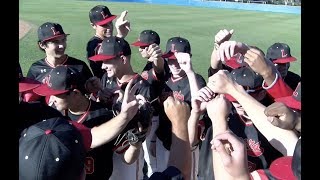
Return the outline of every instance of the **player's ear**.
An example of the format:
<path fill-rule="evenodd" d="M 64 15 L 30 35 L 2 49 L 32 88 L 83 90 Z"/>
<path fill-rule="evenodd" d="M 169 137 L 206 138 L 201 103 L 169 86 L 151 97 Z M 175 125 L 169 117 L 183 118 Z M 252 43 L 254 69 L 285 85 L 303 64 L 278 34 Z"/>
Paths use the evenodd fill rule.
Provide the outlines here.
<path fill-rule="evenodd" d="M 123 64 L 129 63 L 128 62 L 127 63 L 128 59 L 126 56 L 122 55 L 121 54 L 120 58 Z"/>
<path fill-rule="evenodd" d="M 39 48 L 43 49 L 44 51 L 46 47 L 46 43 L 44 42 L 39 41 L 38 44 Z"/>
<path fill-rule="evenodd" d="M 96 30 L 96 25 L 94 23 L 90 23 L 90 24 L 94 30 L 95 28 Z"/>

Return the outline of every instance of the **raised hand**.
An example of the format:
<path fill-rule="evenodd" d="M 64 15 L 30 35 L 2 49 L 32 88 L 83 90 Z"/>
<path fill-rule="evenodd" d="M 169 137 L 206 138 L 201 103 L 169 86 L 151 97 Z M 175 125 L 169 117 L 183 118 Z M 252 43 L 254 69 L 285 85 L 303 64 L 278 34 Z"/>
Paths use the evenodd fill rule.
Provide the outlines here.
<path fill-rule="evenodd" d="M 229 93 L 232 89 L 233 88 L 238 85 L 235 81 L 228 76 L 229 72 L 226 70 L 219 70 L 218 72 L 213 75 L 209 77 L 207 85 L 213 92 L 221 94 L 231 94 Z"/>
<path fill-rule="evenodd" d="M 90 78 L 85 82 L 85 87 L 88 92 L 92 93 L 96 93 L 102 89 L 102 85 L 99 78 L 95 76 L 94 76 Z"/>
<path fill-rule="evenodd" d="M 266 108 L 264 112 L 267 117 L 268 121 L 270 121 L 273 125 L 283 129 L 286 129 L 290 130 L 294 129 L 296 125 L 298 122 L 298 114 L 284 104 L 280 102 L 274 102 L 274 103 L 270 105 L 267 107 Z"/>
<path fill-rule="evenodd" d="M 137 83 L 132 86 L 133 82 L 133 79 L 131 79 L 127 85 L 125 89 L 121 106 L 121 110 L 120 114 L 122 114 L 131 120 L 134 117 L 138 110 L 139 106 L 139 99 L 136 98 L 135 93 L 137 90 L 141 85 L 142 81 L 141 81 Z"/>
<path fill-rule="evenodd" d="M 182 69 L 187 73 L 193 72 L 192 64 L 191 63 L 191 58 L 189 53 L 175 52 L 174 54 L 181 68 Z"/>
<path fill-rule="evenodd" d="M 236 179 L 250 179 L 249 177 L 247 157 L 247 153 L 246 147 L 244 143 L 241 139 L 231 132 L 230 131 L 226 131 L 226 132 L 216 135 L 211 142 L 212 146 L 211 148 L 215 151 L 219 153 L 222 163 L 225 169 L 229 174 L 230 175 Z M 225 149 L 224 144 L 228 142 L 231 146 L 229 151 Z"/>
<path fill-rule="evenodd" d="M 219 47 L 221 43 L 226 42 L 224 41 L 229 41 L 232 36 L 232 35 L 234 32 L 234 30 L 232 29 L 229 31 L 225 29 L 224 29 L 222 30 L 221 30 L 215 35 L 214 42 L 217 47 Z"/>
<path fill-rule="evenodd" d="M 122 12 L 120 16 L 116 21 L 115 25 L 118 35 L 117 33 L 117 37 L 124 38 L 128 35 L 129 31 L 131 31 L 130 25 L 130 21 L 126 20 L 126 18 L 128 11 L 126 10 Z"/>
<path fill-rule="evenodd" d="M 223 62 L 228 60 L 236 54 L 239 53 L 243 55 L 249 50 L 249 46 L 243 43 L 234 41 L 226 41 L 222 43 L 219 48 L 218 51 L 217 56 L 218 54 L 218 59 L 219 59 Z"/>
<path fill-rule="evenodd" d="M 226 121 L 231 111 L 231 103 L 226 99 L 225 99 L 224 95 L 220 94 L 213 99 L 211 100 L 207 103 L 207 111 L 209 118 L 213 121 L 219 120 L 223 120 L 225 122 L 212 122 L 214 123 L 225 124 L 227 127 L 227 121 Z M 220 116 L 219 117 L 219 118 L 216 117 Z"/>
<path fill-rule="evenodd" d="M 187 124 L 190 114 L 190 108 L 188 104 L 186 102 L 182 101 L 176 99 L 171 96 L 170 96 L 163 102 L 164 108 L 164 110 L 167 116 L 171 122 L 173 126 L 179 126 L 179 124 Z"/>
<path fill-rule="evenodd" d="M 159 58 L 163 58 L 160 56 L 162 56 L 162 52 L 159 46 L 160 45 L 158 45 L 154 43 L 150 45 L 149 46 L 147 49 L 147 53 L 149 57 L 148 60 L 148 61 L 153 62 L 159 59 Z"/>
<path fill-rule="evenodd" d="M 268 74 L 269 70 L 270 71 L 272 72 L 272 68 L 275 68 L 273 63 L 269 60 L 265 59 L 263 52 L 262 52 L 259 50 L 254 48 L 250 48 L 244 55 L 244 60 L 252 69 L 254 71 L 259 74 L 263 76 L 263 75 Z"/>

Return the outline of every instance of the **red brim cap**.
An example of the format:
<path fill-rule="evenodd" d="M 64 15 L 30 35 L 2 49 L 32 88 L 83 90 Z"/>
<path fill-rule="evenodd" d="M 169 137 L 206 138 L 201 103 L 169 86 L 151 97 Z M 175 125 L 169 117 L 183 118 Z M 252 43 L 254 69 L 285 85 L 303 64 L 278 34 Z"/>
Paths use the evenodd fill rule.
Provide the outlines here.
<path fill-rule="evenodd" d="M 110 55 L 99 54 L 89 57 L 90 60 L 95 61 L 101 61 L 114 59 L 116 56 L 114 55 Z"/>
<path fill-rule="evenodd" d="M 151 44 L 140 42 L 142 41 L 137 41 L 131 44 L 131 45 L 139 47 L 142 46 L 148 46 Z"/>
<path fill-rule="evenodd" d="M 269 170 L 272 176 L 273 176 L 277 179 L 282 180 L 294 180 L 298 179 L 294 176 L 291 166 L 292 162 L 292 156 L 284 156 L 286 157 L 281 157 L 273 161 L 270 166 Z"/>
<path fill-rule="evenodd" d="M 68 92 L 68 90 L 56 90 L 52 89 L 45 84 L 41 84 L 41 85 L 34 89 L 33 88 L 33 92 L 39 95 L 44 96 L 57 95 L 62 94 Z"/>
<path fill-rule="evenodd" d="M 291 57 L 277 59 L 273 61 L 273 63 L 277 63 L 278 64 L 291 62 L 296 61 L 296 58 L 291 56 Z"/>
<path fill-rule="evenodd" d="M 225 61 L 225 65 L 233 69 L 236 69 L 241 67 L 241 65 L 240 64 L 235 61 L 237 61 L 235 57 L 231 57 L 231 58 Z"/>
<path fill-rule="evenodd" d="M 117 16 L 115 15 L 113 15 L 101 21 L 97 22 L 95 22 L 95 24 L 100 25 L 104 25 L 114 20 Z"/>
<path fill-rule="evenodd" d="M 24 79 L 20 81 L 19 84 L 19 93 L 28 91 L 33 89 L 41 85 L 41 83 L 35 80 L 27 78 L 22 78 Z"/>
<path fill-rule="evenodd" d="M 74 128 L 75 126 L 80 133 L 81 133 L 84 145 L 87 152 L 91 149 L 92 139 L 91 129 L 89 128 L 88 128 L 82 124 L 75 121 L 70 121 L 74 126 Z"/>
<path fill-rule="evenodd" d="M 49 37 L 51 38 L 47 38 L 41 41 L 43 42 L 55 39 L 56 38 L 63 36 L 67 36 L 71 34 L 58 34 L 60 35 L 56 35 Z"/>
<path fill-rule="evenodd" d="M 176 58 L 173 52 L 169 51 L 171 52 L 166 53 L 161 56 L 163 58 L 172 59 L 176 59 Z"/>
<path fill-rule="evenodd" d="M 291 96 L 285 96 L 287 97 L 276 98 L 275 101 L 277 102 L 281 102 L 288 106 L 289 107 L 294 109 L 301 110 L 301 103 L 302 102 L 298 101 Z"/>

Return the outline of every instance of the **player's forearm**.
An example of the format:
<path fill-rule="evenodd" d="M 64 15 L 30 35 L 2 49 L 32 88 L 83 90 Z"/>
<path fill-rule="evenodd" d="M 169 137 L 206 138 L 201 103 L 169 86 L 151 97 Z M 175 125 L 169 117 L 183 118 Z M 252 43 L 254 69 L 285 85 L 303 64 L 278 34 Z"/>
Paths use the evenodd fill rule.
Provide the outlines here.
<path fill-rule="evenodd" d="M 224 166 L 220 156 L 219 153 L 213 150 L 211 150 L 212 152 L 212 158 L 214 175 L 215 179 L 232 180 L 233 178 L 224 168 Z M 228 126 L 227 122 L 225 117 L 219 116 L 215 116 L 212 120 L 212 139 L 218 134 L 219 134 L 223 133 L 229 129 Z M 224 145 L 225 147 L 226 149 L 228 145 Z"/>
<path fill-rule="evenodd" d="M 219 70 L 217 69 L 222 69 L 222 64 L 220 60 L 218 59 L 217 52 L 216 48 L 214 48 L 211 55 L 210 65 L 211 67 L 212 68 L 216 70 L 216 69 Z"/>
<path fill-rule="evenodd" d="M 298 138 L 294 132 L 290 130 L 281 129 L 273 125 L 267 120 L 267 116 L 264 114 L 265 106 L 253 98 L 250 94 L 246 93 L 242 87 L 238 85 L 230 94 L 241 104 L 245 111 L 249 116 L 254 124 L 257 128 L 268 140 L 272 146 L 282 153 L 283 155 L 287 156 L 293 155 L 294 148 Z"/>
<path fill-rule="evenodd" d="M 121 113 L 120 114 L 108 121 L 98 126 L 94 127 L 91 129 L 92 137 L 92 141 L 91 148 L 94 148 L 102 145 L 109 142 L 113 139 L 125 128 L 129 121 L 126 116 Z"/>
<path fill-rule="evenodd" d="M 128 149 L 125 152 L 123 158 L 125 163 L 127 164 L 131 164 L 135 162 L 138 158 L 140 154 L 140 151 L 142 146 L 142 142 L 139 142 L 135 145 L 130 145 Z"/>
<path fill-rule="evenodd" d="M 200 113 L 196 112 L 195 112 L 191 110 L 191 112 L 188 122 L 188 131 L 189 135 L 190 147 L 192 147 L 198 144 L 199 143 L 198 130 L 198 124 L 200 116 Z"/>
<path fill-rule="evenodd" d="M 187 73 L 188 80 L 189 82 L 191 97 L 195 97 L 196 96 L 198 91 L 200 90 L 198 82 L 196 78 L 196 75 L 194 71 L 192 69 L 192 71 Z"/>
<path fill-rule="evenodd" d="M 183 125 L 173 125 L 172 128 L 172 142 L 168 164 L 168 168 L 170 166 L 174 166 L 180 170 L 186 180 L 189 180 L 191 176 L 191 152 L 189 140 L 188 129 L 187 124 Z"/>
<path fill-rule="evenodd" d="M 164 69 L 164 59 L 161 57 L 157 58 L 159 59 L 153 61 L 153 67 L 156 73 L 160 74 L 163 73 Z"/>

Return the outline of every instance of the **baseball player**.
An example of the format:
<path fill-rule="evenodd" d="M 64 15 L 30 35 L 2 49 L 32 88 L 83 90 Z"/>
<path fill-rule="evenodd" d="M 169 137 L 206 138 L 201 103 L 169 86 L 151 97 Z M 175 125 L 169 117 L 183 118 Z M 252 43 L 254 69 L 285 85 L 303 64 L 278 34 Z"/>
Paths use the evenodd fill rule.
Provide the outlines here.
<path fill-rule="evenodd" d="M 40 49 L 45 52 L 45 58 L 39 60 L 33 63 L 29 69 L 27 75 L 27 77 L 38 81 L 42 83 L 46 83 L 50 78 L 48 75 L 50 71 L 54 68 L 59 65 L 64 65 L 73 66 L 77 71 L 82 73 L 84 77 L 85 77 L 81 83 L 85 84 L 86 80 L 93 76 L 88 66 L 84 61 L 68 56 L 65 52 L 67 45 L 67 36 L 70 34 L 65 34 L 61 25 L 57 23 L 47 22 L 43 24 L 38 28 L 38 45 Z M 46 97 L 46 102 L 50 104 L 49 101 L 49 97 Z"/>
<path fill-rule="evenodd" d="M 97 5 L 92 8 L 89 12 L 89 14 L 90 24 L 95 31 L 95 35 L 87 42 L 87 58 L 97 54 L 97 51 L 102 41 L 105 37 L 108 37 L 113 36 L 113 20 L 118 16 L 111 14 L 111 13 L 108 7 L 103 5 Z M 117 20 L 115 24 L 117 32 L 116 36 L 121 38 L 125 38 L 130 30 L 130 23 L 129 21 L 125 19 L 127 15 L 128 11 L 123 11 L 120 16 Z M 88 60 L 93 73 L 96 77 L 100 78 L 103 76 L 104 72 L 101 68 L 102 62 L 98 62 L 92 61 L 89 58 Z"/>
<path fill-rule="evenodd" d="M 162 52 L 159 46 L 160 44 L 160 38 L 157 32 L 150 30 L 143 30 L 140 34 L 137 41 L 136 41 L 130 45 L 134 46 L 139 47 L 139 51 L 142 57 L 147 60 L 147 62 L 141 74 L 142 77 L 149 82 L 155 92 L 155 96 L 157 97 L 161 94 L 163 83 L 163 79 L 165 75 L 170 71 L 167 63 L 161 56 Z M 143 144 L 144 154 L 144 158 L 148 167 L 147 176 L 150 177 L 153 173 L 158 171 L 157 166 L 157 162 L 162 160 L 160 156 L 156 156 L 156 136 L 155 132 L 158 127 L 159 121 L 159 112 L 161 108 L 159 101 L 156 101 L 152 104 L 155 109 L 152 120 L 152 126 L 150 132 L 148 136 Z"/>
<path fill-rule="evenodd" d="M 289 71 L 290 65 L 290 63 L 296 61 L 297 59 L 291 55 L 291 51 L 289 45 L 285 43 L 282 43 L 279 42 L 272 44 L 267 50 L 266 56 L 265 54 L 266 59 L 270 60 L 276 65 L 277 69 L 280 73 L 282 78 L 284 79 L 285 83 L 289 85 L 291 89 L 295 89 L 300 81 L 301 81 L 301 77 L 297 74 L 293 72 Z"/>
<path fill-rule="evenodd" d="M 166 46 L 166 52 L 161 56 L 167 60 L 170 73 L 166 74 L 163 80 L 164 85 L 160 95 L 160 102 L 161 104 L 165 101 L 168 96 L 172 96 L 177 99 L 184 101 L 191 105 L 191 97 L 195 95 L 198 91 L 198 90 L 206 85 L 204 78 L 200 75 L 194 72 L 191 61 L 191 47 L 189 42 L 187 39 L 180 37 L 173 37 L 168 40 Z M 157 157 L 162 157 L 163 160 L 160 162 L 157 161 L 158 171 L 162 171 L 165 170 L 168 157 L 170 149 L 171 141 L 171 133 L 171 124 L 163 110 L 163 107 L 159 112 L 159 126 L 156 131 L 157 139 Z M 191 172 L 193 179 L 197 174 L 197 162 L 198 147 L 193 150 L 193 168 L 195 171 Z"/>
<path fill-rule="evenodd" d="M 139 104 L 138 100 L 133 93 L 137 86 L 132 86 L 132 81 L 130 81 L 124 93 L 123 101 L 122 105 L 123 109 L 122 115 L 116 117 L 111 120 L 90 129 L 75 121 L 69 121 L 67 117 L 46 118 L 42 121 L 27 128 L 25 130 L 21 135 L 19 142 L 19 177 L 23 179 L 85 179 L 86 175 L 85 171 L 86 154 L 83 150 L 87 152 L 104 144 L 110 142 L 110 136 L 116 127 L 124 121 L 130 120 L 137 112 Z M 47 86 L 45 89 L 43 86 L 40 92 L 53 94 L 58 93 L 65 92 L 66 88 L 60 89 L 51 89 Z M 59 81 L 54 81 L 54 87 L 70 87 L 68 86 L 62 86 L 57 84 Z M 70 96 L 77 95 L 71 92 Z M 62 68 L 57 72 L 63 72 Z M 134 148 L 131 153 L 136 151 Z M 65 78 L 65 72 L 64 75 L 60 75 Z M 29 166 L 36 164 L 38 166 Z M 100 180 L 105 178 L 96 178 Z M 35 86 L 27 86 L 29 88 Z M 34 109 L 38 111 L 42 109 Z M 67 170 L 69 172 L 63 172 Z"/>
<path fill-rule="evenodd" d="M 140 87 L 136 90 L 135 94 L 144 97 L 147 102 L 151 103 L 156 98 L 149 83 L 133 70 L 130 63 L 131 59 L 131 50 L 130 46 L 126 40 L 114 36 L 108 37 L 103 40 L 97 55 L 88 58 L 93 61 L 102 61 L 102 69 L 106 70 L 101 80 L 102 87 L 99 94 L 99 99 L 103 98 L 103 94 L 108 91 L 110 92 L 120 92 L 120 99 L 121 97 L 121 93 L 127 85 L 128 81 L 132 79 L 134 84 L 138 83 Z M 110 179 L 132 179 L 132 177 L 138 177 L 139 180 L 143 178 L 142 168 L 144 163 L 143 158 L 143 153 L 141 153 L 140 158 L 133 164 L 129 165 L 122 163 L 120 156 L 122 152 L 123 154 L 122 148 L 124 147 L 119 146 L 115 151 L 113 159 L 114 163 L 114 170 L 112 175 Z M 151 118 L 153 113 L 151 109 L 148 108 L 141 114 L 145 114 L 149 117 L 143 117 L 139 118 L 142 124 L 149 127 L 151 122 Z M 119 103 L 113 103 L 111 108 L 117 111 L 121 109 Z M 110 100 L 110 94 L 102 101 L 109 102 L 108 97 Z M 116 94 L 111 94 L 111 96 L 119 96 Z"/>
<path fill-rule="evenodd" d="M 77 80 L 83 77 L 72 68 L 65 66 L 58 66 L 51 71 L 49 75 L 52 77 L 48 83 L 34 89 L 34 92 L 43 96 L 51 96 L 56 108 L 60 111 L 66 111 L 65 115 L 71 120 L 84 125 L 89 128 L 93 128 L 102 124 L 108 122 L 105 126 L 109 126 L 109 129 L 105 138 L 109 142 L 102 146 L 94 149 L 88 152 L 85 163 L 87 176 L 86 179 L 107 179 L 111 176 L 113 168 L 113 162 L 112 158 L 113 154 L 113 150 L 116 146 L 117 137 L 127 126 L 136 113 L 136 111 L 130 112 L 121 111 L 115 118 L 114 112 L 105 108 L 102 103 L 89 100 L 83 93 L 83 89 Z M 127 143 L 122 153 L 125 163 L 131 164 L 139 157 L 141 145 L 142 142 L 130 143 L 126 137 L 125 139 Z M 138 86 L 137 85 L 130 90 L 134 91 Z M 128 112 L 128 115 L 123 114 Z"/>
<path fill-rule="evenodd" d="M 30 93 L 34 94 L 33 89 L 41 85 L 38 81 L 23 77 L 21 69 L 20 64 L 18 66 L 19 86 L 19 102 L 17 115 L 18 123 L 18 135 L 25 128 L 33 124 L 41 121 L 44 119 L 63 116 L 60 112 L 53 108 L 39 101 L 25 101 L 24 97 L 26 93 Z"/>

